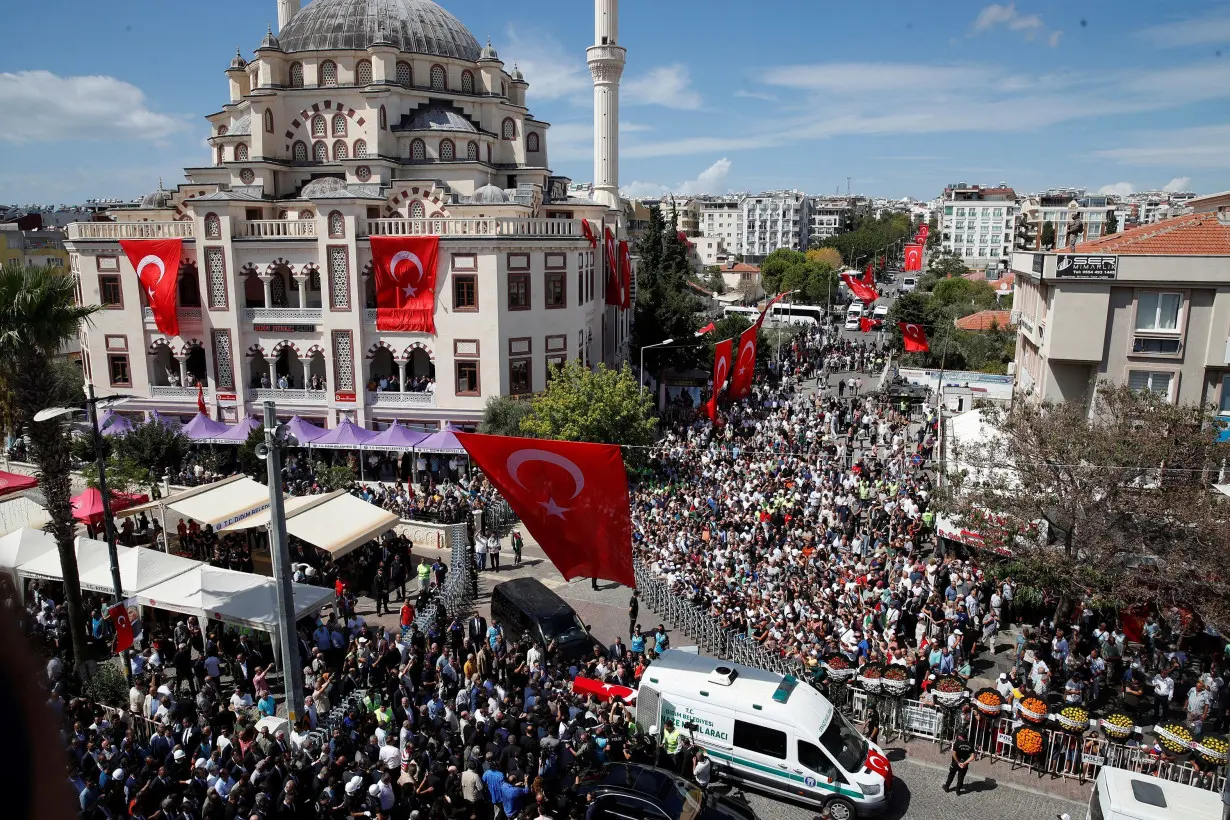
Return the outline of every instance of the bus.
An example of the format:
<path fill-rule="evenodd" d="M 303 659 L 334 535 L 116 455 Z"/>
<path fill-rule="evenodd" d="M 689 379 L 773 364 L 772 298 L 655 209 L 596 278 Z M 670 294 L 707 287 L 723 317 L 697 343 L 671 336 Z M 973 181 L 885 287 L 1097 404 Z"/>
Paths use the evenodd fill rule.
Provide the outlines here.
<path fill-rule="evenodd" d="M 759 318 L 761 310 L 755 307 L 735 306 L 732 305 L 723 307 L 723 316 L 742 315 L 750 321 L 754 322 Z"/>
<path fill-rule="evenodd" d="M 771 308 L 767 321 L 773 324 L 783 325 L 806 326 L 810 327 L 824 323 L 825 309 L 820 306 L 785 303 L 777 303 Z"/>

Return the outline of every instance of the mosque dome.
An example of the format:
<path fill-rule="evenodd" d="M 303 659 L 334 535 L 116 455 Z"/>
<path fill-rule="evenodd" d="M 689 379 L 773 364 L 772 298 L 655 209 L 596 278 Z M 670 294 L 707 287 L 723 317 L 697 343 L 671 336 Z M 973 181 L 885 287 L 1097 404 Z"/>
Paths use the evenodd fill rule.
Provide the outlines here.
<path fill-rule="evenodd" d="M 506 204 L 508 200 L 504 190 L 492 184 L 489 183 L 477 189 L 471 198 L 471 203 L 489 205 Z"/>
<path fill-rule="evenodd" d="M 390 43 L 405 52 L 477 61 L 482 51 L 479 42 L 458 19 L 431 0 L 313 0 L 296 13 L 279 33 L 280 47 L 287 52 L 319 50 L 362 50 L 378 42 Z"/>
<path fill-rule="evenodd" d="M 144 209 L 169 208 L 172 204 L 173 192 L 163 188 L 162 181 L 160 177 L 158 189 L 143 196 L 141 200 L 140 207 Z"/>
<path fill-rule="evenodd" d="M 302 189 L 300 196 L 304 199 L 310 199 L 325 194 L 333 193 L 346 190 L 346 184 L 343 180 L 336 177 L 319 177 L 308 182 Z"/>

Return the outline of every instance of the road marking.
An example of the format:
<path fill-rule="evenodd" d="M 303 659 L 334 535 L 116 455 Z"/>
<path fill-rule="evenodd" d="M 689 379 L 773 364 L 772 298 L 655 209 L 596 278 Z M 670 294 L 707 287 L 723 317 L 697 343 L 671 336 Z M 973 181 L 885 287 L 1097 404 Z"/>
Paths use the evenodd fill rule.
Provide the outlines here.
<path fill-rule="evenodd" d="M 1085 807 L 1086 802 L 1073 800 L 1044 790 L 1017 784 L 1003 780 L 995 780 L 996 788 L 1004 787 L 1032 795 L 1064 802 L 1080 807 Z M 907 757 L 899 761 L 895 761 L 893 765 L 906 764 L 941 772 L 947 772 L 948 766 L 910 758 Z"/>

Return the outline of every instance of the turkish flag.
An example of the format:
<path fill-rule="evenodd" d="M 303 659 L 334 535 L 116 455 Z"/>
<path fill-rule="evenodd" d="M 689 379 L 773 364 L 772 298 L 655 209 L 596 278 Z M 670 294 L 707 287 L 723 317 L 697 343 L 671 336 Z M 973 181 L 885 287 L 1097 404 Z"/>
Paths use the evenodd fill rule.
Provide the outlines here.
<path fill-rule="evenodd" d="M 601 681 L 581 676 L 576 676 L 573 682 L 573 693 L 581 695 L 593 695 L 601 701 L 607 701 L 616 696 L 620 697 L 626 702 L 634 701 L 637 693 L 635 689 L 615 684 L 608 684 Z"/>
<path fill-rule="evenodd" d="M 596 248 L 598 243 L 597 237 L 596 237 L 588 220 L 582 220 L 583 235 L 589 242 L 591 248 Z"/>
<path fill-rule="evenodd" d="M 862 277 L 857 277 L 852 273 L 849 272 L 841 274 L 842 279 L 857 299 L 867 304 L 874 303 L 878 298 L 878 293 L 875 287 L 866 283 Z"/>
<path fill-rule="evenodd" d="M 147 296 L 158 330 L 168 336 L 177 336 L 179 332 L 177 309 L 177 286 L 182 247 L 182 239 L 160 239 L 156 240 L 119 240 L 120 245 L 132 265 Z"/>
<path fill-rule="evenodd" d="M 122 602 L 111 606 L 108 610 L 108 615 L 116 632 L 114 650 L 118 653 L 130 648 L 134 641 L 133 630 L 126 605 Z"/>
<path fill-rule="evenodd" d="M 874 287 L 876 283 L 873 268 L 873 266 L 869 264 L 866 269 L 862 278 L 862 282 L 867 285 Z"/>
<path fill-rule="evenodd" d="M 898 322 L 898 326 L 903 334 L 905 352 L 925 352 L 929 351 L 929 345 L 924 331 L 921 325 L 913 323 Z"/>
<path fill-rule="evenodd" d="M 207 407 L 205 403 L 202 384 L 198 384 L 198 389 L 197 404 L 199 412 L 204 415 L 208 415 Z"/>
<path fill-rule="evenodd" d="M 377 329 L 381 331 L 437 333 L 434 322 L 435 296 L 439 241 L 439 236 L 410 237 L 406 236 L 374 236 L 370 238 L 376 279 Z"/>
<path fill-rule="evenodd" d="M 733 348 L 733 339 L 727 339 L 715 344 L 715 356 L 713 370 L 713 391 L 715 395 L 721 392 L 730 373 Z"/>
<path fill-rule="evenodd" d="M 916 241 L 921 244 L 925 244 L 929 235 L 929 226 L 925 224 L 919 227 L 916 236 Z"/>
<path fill-rule="evenodd" d="M 859 321 L 860 327 L 860 331 L 864 333 L 870 332 L 872 328 L 872 320 L 867 317 L 860 317 Z"/>
<path fill-rule="evenodd" d="M 456 433 L 458 440 L 518 516 L 564 578 L 587 577 L 611 580 L 630 587 L 636 586 L 632 565 L 631 532 L 627 478 L 619 445 L 557 441 L 464 433 Z"/>
<path fill-rule="evenodd" d="M 624 303 L 620 289 L 620 279 L 618 270 L 617 251 L 616 241 L 610 227 L 606 227 L 604 244 L 606 263 L 606 296 L 605 300 L 607 305 L 619 307 Z"/>
<path fill-rule="evenodd" d="M 695 332 L 694 336 L 699 337 L 705 335 L 710 332 L 716 329 L 716 325 L 713 321 L 706 325 L 706 326 Z"/>
<path fill-rule="evenodd" d="M 754 374 L 759 330 L 760 326 L 759 322 L 740 334 L 734 366 L 730 389 L 730 397 L 734 400 L 741 400 L 750 394 Z"/>
<path fill-rule="evenodd" d="M 619 240 L 619 266 L 620 270 L 621 308 L 626 310 L 631 307 L 630 295 L 632 275 L 631 271 L 632 267 L 628 242 L 624 240 Z"/>
<path fill-rule="evenodd" d="M 915 271 L 921 271 L 922 259 L 922 246 L 919 244 L 906 244 L 904 251 L 904 269 L 906 272 Z"/>

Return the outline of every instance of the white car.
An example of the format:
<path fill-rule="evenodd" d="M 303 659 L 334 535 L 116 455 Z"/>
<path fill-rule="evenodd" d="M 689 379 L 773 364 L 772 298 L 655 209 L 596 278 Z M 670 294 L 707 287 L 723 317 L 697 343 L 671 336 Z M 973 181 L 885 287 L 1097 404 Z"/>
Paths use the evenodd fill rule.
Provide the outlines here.
<path fill-rule="evenodd" d="M 877 304 L 874 308 L 872 314 L 872 318 L 881 320 L 886 319 L 889 309 L 887 305 L 881 304 Z"/>

